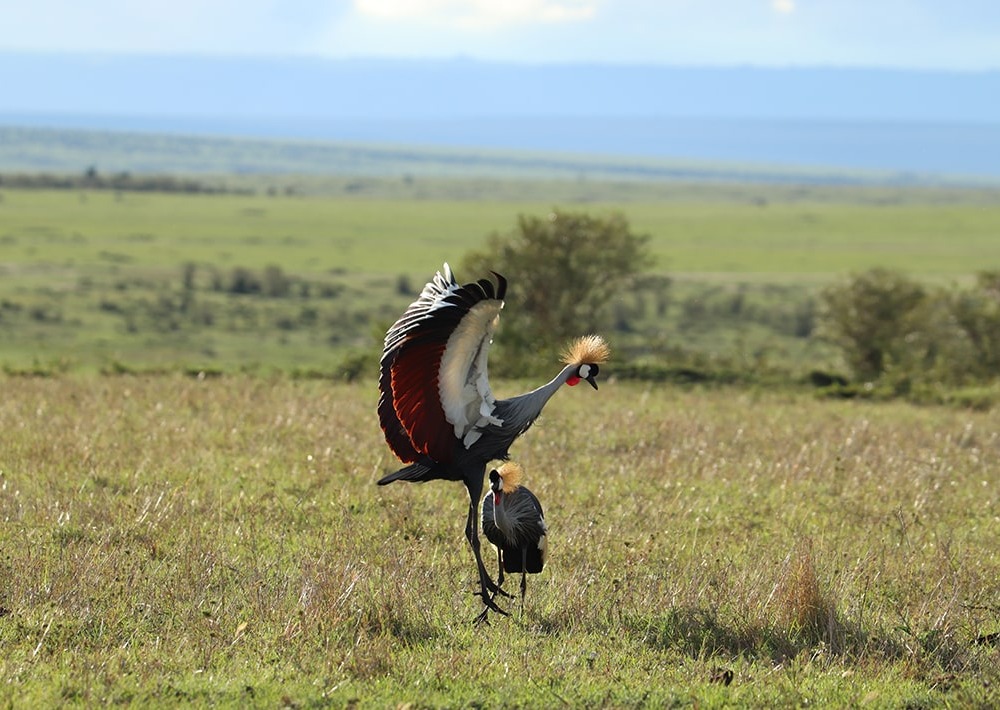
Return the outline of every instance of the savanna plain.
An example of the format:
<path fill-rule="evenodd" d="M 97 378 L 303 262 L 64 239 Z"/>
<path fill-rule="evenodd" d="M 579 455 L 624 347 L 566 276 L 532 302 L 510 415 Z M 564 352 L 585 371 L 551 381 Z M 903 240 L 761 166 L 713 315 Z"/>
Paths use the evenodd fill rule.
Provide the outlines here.
<path fill-rule="evenodd" d="M 2 554 L 0 694 L 13 706 L 75 704 L 319 706 L 723 706 L 986 707 L 998 698 L 998 481 L 1000 439 L 993 414 L 888 403 L 834 402 L 770 392 L 679 389 L 606 381 L 599 391 L 560 392 L 516 449 L 528 483 L 543 502 L 550 531 L 550 563 L 528 582 L 525 605 L 507 603 L 512 615 L 475 628 L 474 566 L 463 533 L 467 496 L 459 483 L 375 487 L 377 477 L 394 466 L 372 415 L 375 397 L 371 385 L 238 377 L 8 378 L 0 406 Z M 522 383 L 504 383 L 501 396 L 523 389 Z"/>
<path fill-rule="evenodd" d="M 790 186 L 757 184 L 620 183 L 420 179 L 325 182 L 301 180 L 260 184 L 255 194 L 172 194 L 102 190 L 2 190 L 0 201 L 0 366 L 22 372 L 191 369 L 221 371 L 328 371 L 346 357 L 349 371 L 359 359 L 378 350 L 382 333 L 446 259 L 465 281 L 483 276 L 461 271 L 463 255 L 482 248 L 489 235 L 513 231 L 520 215 L 544 216 L 555 208 L 594 215 L 624 214 L 635 233 L 649 236 L 650 265 L 644 287 L 623 292 L 610 305 L 617 332 L 609 333 L 618 352 L 664 360 L 680 350 L 724 358 L 737 368 L 838 369 L 839 363 L 822 342 L 812 337 L 816 291 L 854 272 L 886 266 L 933 284 L 961 283 L 1000 262 L 1000 202 L 994 189 Z M 514 274 L 507 274 L 513 289 L 531 289 Z"/>
<path fill-rule="evenodd" d="M 1000 434 L 996 412 L 888 401 L 830 400 L 794 386 L 678 386 L 616 378 L 614 360 L 602 369 L 601 387 L 561 391 L 511 451 L 546 510 L 550 556 L 544 572 L 529 579 L 526 600 L 505 602 L 512 615 L 477 627 L 474 567 L 463 533 L 467 496 L 459 483 L 374 486 L 395 464 L 377 425 L 375 375 L 363 359 L 349 378 L 310 376 L 354 353 L 378 354 L 380 334 L 442 260 L 456 260 L 490 231 L 509 229 L 518 213 L 551 209 L 556 199 L 358 196 L 343 197 L 127 194 L 4 190 L 0 298 L 4 372 L 0 384 L 0 699 L 13 708 L 71 705 L 326 707 L 592 707 L 751 706 L 990 707 L 1000 702 Z M 988 194 L 954 191 L 727 188 L 595 203 L 579 193 L 558 195 L 589 211 L 622 210 L 638 231 L 650 234 L 658 270 L 673 277 L 678 297 L 691 298 L 695 287 L 778 286 L 780 297 L 800 295 L 853 269 L 891 264 L 928 280 L 960 280 L 997 260 L 997 206 Z M 541 381 L 527 378 L 494 381 L 498 396 L 516 395 Z M 668 323 L 656 337 L 691 338 Z M 542 343 L 555 361 L 562 343 Z M 233 288 L 238 275 L 259 290 Z M 635 322 L 655 322 L 652 305 Z"/>

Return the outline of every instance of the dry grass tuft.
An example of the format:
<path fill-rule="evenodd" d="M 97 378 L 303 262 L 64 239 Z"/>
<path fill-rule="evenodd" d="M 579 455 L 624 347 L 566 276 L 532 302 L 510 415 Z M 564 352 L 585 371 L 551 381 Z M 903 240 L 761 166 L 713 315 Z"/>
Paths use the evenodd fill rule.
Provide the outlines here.
<path fill-rule="evenodd" d="M 796 544 L 784 561 L 780 576 L 769 599 L 769 606 L 774 609 L 776 623 L 791 636 L 801 636 L 809 640 L 822 641 L 833 644 L 841 637 L 835 604 L 822 590 L 813 560 L 811 540 L 806 539 Z"/>

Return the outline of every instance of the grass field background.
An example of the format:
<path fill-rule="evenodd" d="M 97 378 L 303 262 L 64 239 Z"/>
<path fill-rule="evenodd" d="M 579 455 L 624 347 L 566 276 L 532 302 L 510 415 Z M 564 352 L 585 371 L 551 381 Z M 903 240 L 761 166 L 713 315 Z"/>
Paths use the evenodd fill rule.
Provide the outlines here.
<path fill-rule="evenodd" d="M 348 273 L 424 275 L 444 258 L 480 246 L 488 233 L 513 229 L 518 214 L 544 214 L 559 204 L 545 197 L 542 186 L 538 199 L 490 199 L 487 193 L 468 199 L 409 199 L 369 197 L 230 195 L 178 195 L 67 191 L 5 191 L 2 204 L 4 263 L 8 269 L 33 263 L 82 267 L 116 264 L 140 268 L 177 268 L 184 262 L 255 267 L 276 263 L 292 273 L 342 270 Z M 658 269 L 678 274 L 728 273 L 783 278 L 827 278 L 875 266 L 888 266 L 921 276 L 963 276 L 1000 257 L 996 232 L 1000 217 L 1000 201 L 980 201 L 981 192 L 953 191 L 950 201 L 931 190 L 928 203 L 905 191 L 882 192 L 874 188 L 866 201 L 864 191 L 814 188 L 801 196 L 783 189 L 747 186 L 742 189 L 701 187 L 700 198 L 683 189 L 688 199 L 648 201 L 588 200 L 570 206 L 595 213 L 624 212 L 636 232 L 650 234 Z"/>
<path fill-rule="evenodd" d="M 599 391 L 561 391 L 513 451 L 546 509 L 551 556 L 544 572 L 529 579 L 525 610 L 476 629 L 475 567 L 463 535 L 466 495 L 458 483 L 375 487 L 375 479 L 395 465 L 376 426 L 374 383 L 347 385 L 252 376 L 202 380 L 168 377 L 6 379 L 0 409 L 0 505 L 2 545 L 0 699 L 15 706 L 116 704 L 316 707 L 365 706 L 744 706 L 985 707 L 997 702 L 1000 618 L 997 487 L 1000 446 L 993 414 L 890 403 L 833 402 L 759 391 L 686 390 L 606 381 Z M 510 396 L 528 383 L 502 383 L 497 393 Z"/>
<path fill-rule="evenodd" d="M 881 402 L 820 400 L 787 386 L 680 387 L 618 380 L 614 371 L 635 341 L 650 343 L 655 358 L 676 345 L 734 357 L 747 365 L 784 356 L 804 367 L 827 366 L 833 356 L 812 340 L 769 329 L 748 314 L 788 313 L 852 271 L 885 265 L 929 283 L 963 282 L 1000 263 L 1000 199 L 983 190 L 470 180 L 253 178 L 255 194 L 177 195 L 103 191 L 0 190 L 0 520 L 0 702 L 17 707 L 72 705 L 335 707 L 351 706 L 837 707 L 989 707 L 998 702 L 1000 626 L 998 469 L 1000 449 L 995 412 Z M 377 426 L 374 364 L 385 328 L 445 259 L 456 265 L 491 232 L 512 229 L 519 213 L 542 214 L 555 207 L 599 214 L 620 209 L 637 232 L 650 234 L 656 275 L 671 279 L 665 309 L 636 311 L 634 334 L 608 333 L 618 358 L 602 369 L 602 389 L 562 391 L 512 451 L 546 510 L 551 556 L 544 573 L 529 579 L 526 609 L 477 629 L 474 564 L 463 535 L 466 497 L 459 484 L 374 486 L 395 464 Z M 233 279 L 242 273 L 276 292 L 234 292 Z M 351 385 L 330 378 L 344 362 L 360 362 Z M 510 396 L 538 382 L 496 381 L 497 395 Z M 562 343 L 543 343 L 554 359 Z"/>
<path fill-rule="evenodd" d="M 556 207 L 601 215 L 622 211 L 636 233 L 649 234 L 655 273 L 670 278 L 669 304 L 657 311 L 639 295 L 623 294 L 619 308 L 633 320 L 619 350 L 650 354 L 681 347 L 740 362 L 772 360 L 792 369 L 818 364 L 836 369 L 836 356 L 819 344 L 771 325 L 794 320 L 822 286 L 867 268 L 886 265 L 920 279 L 943 284 L 969 281 L 976 271 L 1000 263 L 1000 203 L 990 191 L 913 188 L 658 184 L 595 183 L 416 180 L 374 180 L 333 185 L 299 179 L 315 189 L 291 195 L 280 189 L 245 195 L 188 195 L 100 191 L 3 190 L 0 205 L 0 331 L 4 334 L 3 365 L 15 369 L 193 368 L 198 369 L 334 369 L 353 352 L 376 349 L 380 333 L 445 259 L 457 267 L 466 252 L 483 247 L 487 234 L 512 230 L 519 214 L 541 215 Z M 230 293 L 225 285 L 239 269 L 259 273 L 271 267 L 292 284 L 281 299 Z M 511 275 L 512 288 L 531 288 Z M 746 317 L 745 303 L 764 323 Z M 482 276 L 458 273 L 463 280 Z"/>

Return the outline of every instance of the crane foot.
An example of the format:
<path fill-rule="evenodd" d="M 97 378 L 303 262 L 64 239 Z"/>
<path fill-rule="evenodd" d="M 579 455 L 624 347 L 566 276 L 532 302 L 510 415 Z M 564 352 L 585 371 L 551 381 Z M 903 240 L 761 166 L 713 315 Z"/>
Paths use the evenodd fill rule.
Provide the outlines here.
<path fill-rule="evenodd" d="M 484 589 L 480 591 L 472 593 L 476 596 L 480 596 L 484 604 L 485 608 L 480 616 L 476 618 L 475 623 L 479 623 L 481 621 L 486 621 L 486 614 L 491 610 L 504 616 L 509 616 L 509 613 L 497 605 L 494 601 L 494 597 L 489 595 L 490 594 Z"/>

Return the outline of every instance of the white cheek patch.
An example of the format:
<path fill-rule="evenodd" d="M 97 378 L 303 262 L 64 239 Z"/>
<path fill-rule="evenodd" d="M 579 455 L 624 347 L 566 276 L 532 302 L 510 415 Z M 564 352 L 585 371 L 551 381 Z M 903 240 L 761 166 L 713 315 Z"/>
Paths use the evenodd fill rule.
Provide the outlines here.
<path fill-rule="evenodd" d="M 589 376 L 590 372 L 590 365 L 584 364 L 579 367 L 578 373 L 580 378 L 585 379 Z"/>

